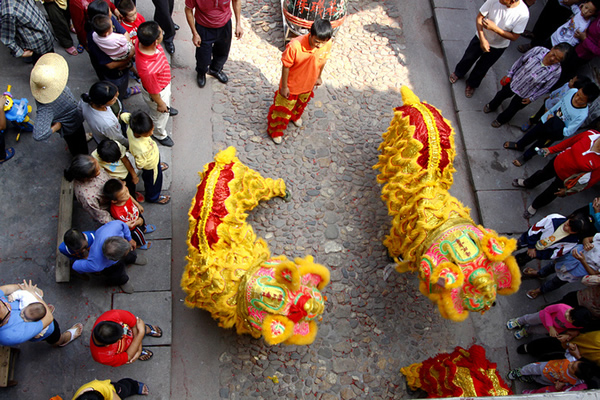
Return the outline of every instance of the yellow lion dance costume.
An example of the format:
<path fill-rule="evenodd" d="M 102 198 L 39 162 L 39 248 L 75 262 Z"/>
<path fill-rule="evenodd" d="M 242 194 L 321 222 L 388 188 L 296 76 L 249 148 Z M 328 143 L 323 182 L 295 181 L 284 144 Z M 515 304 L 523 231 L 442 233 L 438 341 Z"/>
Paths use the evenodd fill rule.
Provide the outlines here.
<path fill-rule="evenodd" d="M 521 278 L 520 272 L 512 253 L 516 247 L 516 240 L 497 236 L 495 232 L 474 224 L 466 207 L 448 193 L 453 181 L 452 175 L 455 170 L 452 164 L 455 154 L 452 127 L 436 108 L 423 102 L 404 85 L 401 90 L 404 105 L 395 109 L 395 114 L 379 148 L 381 152 L 378 163 L 372 168 L 379 169 L 378 183 L 383 184 L 381 197 L 386 202 L 389 213 L 393 218 L 390 234 L 384 239 L 384 244 L 397 264 L 397 272 L 419 271 L 420 291 L 436 303 L 442 317 L 456 321 L 463 321 L 468 315 L 468 311 L 485 312 L 495 303 L 496 294 L 507 295 L 516 292 L 520 286 Z"/>
<path fill-rule="evenodd" d="M 330 277 L 329 270 L 321 265 L 315 264 L 311 256 L 290 261 L 284 256 L 272 257 L 264 239 L 257 238 L 251 226 L 246 222 L 247 212 L 252 209 L 262 200 L 287 196 L 284 180 L 266 178 L 242 164 L 235 155 L 235 148 L 230 147 L 215 156 L 215 161 L 206 165 L 189 213 L 188 249 L 187 264 L 180 284 L 187 295 L 185 301 L 186 306 L 207 309 L 219 322 L 219 326 L 226 328 L 236 327 L 238 334 L 248 333 L 257 338 L 263 336 L 268 344 L 284 343 L 301 345 L 313 343 L 317 331 L 316 319 L 320 319 L 325 307 L 321 290 L 328 284 Z"/>

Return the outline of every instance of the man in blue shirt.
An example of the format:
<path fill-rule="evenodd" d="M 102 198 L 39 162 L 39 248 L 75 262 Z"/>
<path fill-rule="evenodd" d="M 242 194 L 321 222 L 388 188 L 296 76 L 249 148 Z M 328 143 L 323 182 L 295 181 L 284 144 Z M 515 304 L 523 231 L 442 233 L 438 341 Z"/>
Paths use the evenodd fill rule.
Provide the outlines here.
<path fill-rule="evenodd" d="M 136 242 L 132 239 L 129 227 L 123 221 L 115 220 L 104 225 L 97 230 L 95 234 L 95 239 L 89 250 L 89 254 L 87 259 L 76 260 L 73 264 L 73 268 L 76 272 L 83 273 L 99 273 L 107 278 L 110 284 L 120 286 L 125 293 L 134 293 L 133 286 L 128 282 L 129 278 L 125 269 L 127 265 L 134 264 L 143 265 L 147 262 L 145 258 L 136 255 L 135 251 L 136 247 Z"/>
<path fill-rule="evenodd" d="M 0 286 L 0 345 L 9 346 L 14 346 L 29 341 L 39 341 L 43 340 L 55 346 L 64 346 L 80 336 L 83 328 L 82 324 L 78 323 L 65 332 L 61 334 L 59 326 L 48 306 L 41 296 L 42 292 L 35 286 L 29 280 L 29 284 L 25 281 L 21 284 L 12 284 Z M 7 296 L 18 290 L 26 290 L 33 294 L 36 298 L 46 309 L 45 315 L 41 320 L 37 321 L 26 322 L 22 317 L 19 306 L 19 301 L 8 302 Z M 48 328 L 41 338 L 35 338 L 44 328 Z"/>

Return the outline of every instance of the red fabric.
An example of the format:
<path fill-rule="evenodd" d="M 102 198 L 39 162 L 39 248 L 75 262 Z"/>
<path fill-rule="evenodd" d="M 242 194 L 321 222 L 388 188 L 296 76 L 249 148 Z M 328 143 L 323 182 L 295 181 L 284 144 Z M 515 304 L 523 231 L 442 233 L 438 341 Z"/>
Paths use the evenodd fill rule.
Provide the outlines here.
<path fill-rule="evenodd" d="M 586 187 L 589 188 L 596 184 L 600 179 L 600 155 L 594 153 L 582 154 L 589 151 L 592 143 L 590 137 L 592 135 L 600 134 L 599 132 L 592 130 L 588 130 L 572 137 L 566 139 L 556 145 L 549 148 L 550 153 L 559 153 L 554 162 L 554 167 L 558 177 L 563 181 L 573 175 L 585 172 L 591 172 L 591 177 Z"/>
<path fill-rule="evenodd" d="M 115 367 L 123 365 L 129 360 L 126 351 L 130 346 L 133 339 L 132 329 L 136 325 L 137 319 L 130 311 L 118 310 L 110 310 L 102 314 L 95 322 L 94 327 L 100 322 L 105 321 L 110 321 L 119 323 L 125 328 L 126 332 L 118 342 L 107 346 L 97 346 L 93 340 L 93 335 L 90 336 L 90 348 L 93 359 L 102 364 Z"/>
<path fill-rule="evenodd" d="M 428 165 L 430 157 L 429 140 L 429 133 L 425 119 L 421 112 L 416 107 L 408 106 L 402 106 L 395 109 L 401 111 L 403 117 L 409 117 L 409 123 L 415 127 L 414 138 L 424 145 L 416 162 L 423 168 L 426 169 Z M 450 138 L 452 134 L 452 128 L 445 122 L 443 117 L 437 109 L 429 104 L 421 103 L 431 114 L 433 118 L 433 122 L 437 127 L 439 134 L 439 143 L 441 150 L 439 165 L 440 174 L 450 163 L 448 151 L 451 147 Z"/>
<path fill-rule="evenodd" d="M 196 22 L 203 27 L 212 28 L 218 28 L 222 27 L 231 19 L 232 13 L 230 0 L 185 0 L 185 5 L 187 8 L 194 9 L 194 17 Z"/>
<path fill-rule="evenodd" d="M 302 295 L 296 303 L 291 305 L 288 315 L 288 317 L 292 322 L 297 323 L 303 318 L 307 316 L 307 312 L 303 309 L 306 302 L 311 298 L 307 295 Z"/>
<path fill-rule="evenodd" d="M 204 228 L 204 233 L 207 239 L 208 244 L 212 247 L 219 239 L 217 232 L 217 228 L 228 213 L 228 211 L 225 206 L 225 201 L 230 195 L 229 183 L 235 178 L 234 174 L 232 170 L 234 163 L 231 163 L 224 166 L 219 175 L 212 194 L 212 207 L 207 218 Z M 196 201 L 194 207 L 191 212 L 191 215 L 196 221 L 194 232 L 190 240 L 192 246 L 199 250 L 199 242 L 198 235 L 199 229 L 203 229 L 200 225 L 201 221 L 201 213 L 204 206 L 204 201 L 206 194 L 206 187 L 207 177 L 211 174 L 215 166 L 215 162 L 209 164 L 205 177 L 198 188 L 196 195 Z"/>
<path fill-rule="evenodd" d="M 149 55 L 142 53 L 139 49 L 139 42 L 135 44 L 136 52 L 136 66 L 144 88 L 149 94 L 159 94 L 171 81 L 171 69 L 163 49 L 162 46 L 158 45 L 157 50 L 153 55 Z"/>
<path fill-rule="evenodd" d="M 460 381 L 454 381 L 459 367 L 464 367 L 470 370 L 471 374 L 472 382 L 478 396 L 489 396 L 495 394 L 494 382 L 483 371 L 493 369 L 500 386 L 511 394 L 513 393 L 503 380 L 496 369 L 496 364 L 489 362 L 486 358 L 485 351 L 481 346 L 473 345 L 468 351 L 458 346 L 451 354 L 443 353 L 424 361 L 423 362 L 419 372 L 419 379 L 421 383 L 421 388 L 427 392 L 430 398 L 447 397 L 461 397 L 465 394 L 463 388 L 457 385 Z"/>
<path fill-rule="evenodd" d="M 130 37 L 134 45 L 135 44 L 137 43 L 137 30 L 140 25 L 145 22 L 146 22 L 145 18 L 138 12 L 137 11 L 137 16 L 135 21 L 133 22 L 129 22 L 124 20 L 120 23 L 126 31 L 130 34 Z"/>
<path fill-rule="evenodd" d="M 134 204 L 132 199 L 133 198 L 129 197 L 125 204 L 121 206 L 111 203 L 110 208 L 110 213 L 113 218 L 120 220 L 126 223 L 131 221 L 135 221 L 139 218 L 140 214 L 138 207 Z"/>

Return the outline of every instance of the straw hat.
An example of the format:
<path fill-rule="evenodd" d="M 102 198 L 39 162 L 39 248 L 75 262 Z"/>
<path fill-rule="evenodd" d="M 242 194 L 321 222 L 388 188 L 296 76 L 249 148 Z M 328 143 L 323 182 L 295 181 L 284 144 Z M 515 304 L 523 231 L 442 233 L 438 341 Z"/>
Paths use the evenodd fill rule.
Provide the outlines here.
<path fill-rule="evenodd" d="M 61 55 L 54 53 L 48 53 L 40 57 L 33 69 L 30 76 L 30 86 L 33 97 L 38 101 L 43 104 L 51 103 L 58 98 L 66 86 L 69 71 L 67 62 Z"/>

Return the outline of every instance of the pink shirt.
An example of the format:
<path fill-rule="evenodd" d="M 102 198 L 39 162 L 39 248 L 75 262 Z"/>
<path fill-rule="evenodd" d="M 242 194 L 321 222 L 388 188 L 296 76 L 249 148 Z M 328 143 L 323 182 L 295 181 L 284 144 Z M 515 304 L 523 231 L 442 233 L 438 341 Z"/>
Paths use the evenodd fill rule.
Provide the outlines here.
<path fill-rule="evenodd" d="M 554 304 L 546 307 L 539 312 L 539 315 L 542 322 L 546 329 L 553 326 L 559 334 L 569 329 L 578 329 L 582 327 L 576 327 L 565 318 L 565 312 L 572 307 L 568 305 L 564 304 Z"/>
<path fill-rule="evenodd" d="M 185 7 L 195 10 L 194 14 L 195 20 L 201 26 L 209 28 L 219 28 L 224 26 L 231 18 L 232 12 L 230 4 L 231 4 L 231 0 L 185 0 Z"/>

